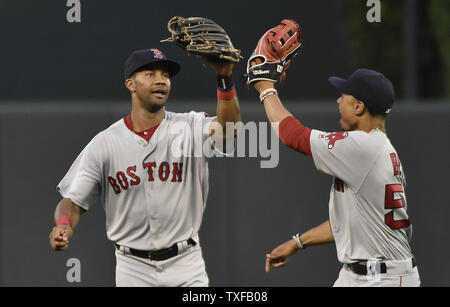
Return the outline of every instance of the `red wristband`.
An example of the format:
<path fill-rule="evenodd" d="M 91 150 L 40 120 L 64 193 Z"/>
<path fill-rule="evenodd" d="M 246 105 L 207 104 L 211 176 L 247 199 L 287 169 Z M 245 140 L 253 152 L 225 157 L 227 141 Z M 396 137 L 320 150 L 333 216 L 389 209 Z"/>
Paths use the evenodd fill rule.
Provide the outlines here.
<path fill-rule="evenodd" d="M 56 222 L 56 224 L 57 226 L 62 224 L 66 224 L 70 226 L 71 227 L 72 227 L 72 223 L 70 218 L 67 216 L 63 216 L 59 218 Z"/>
<path fill-rule="evenodd" d="M 227 91 L 222 91 L 219 89 L 217 89 L 217 95 L 218 99 L 223 100 L 229 100 L 233 99 L 236 95 L 236 91 L 234 87 L 231 90 Z"/>

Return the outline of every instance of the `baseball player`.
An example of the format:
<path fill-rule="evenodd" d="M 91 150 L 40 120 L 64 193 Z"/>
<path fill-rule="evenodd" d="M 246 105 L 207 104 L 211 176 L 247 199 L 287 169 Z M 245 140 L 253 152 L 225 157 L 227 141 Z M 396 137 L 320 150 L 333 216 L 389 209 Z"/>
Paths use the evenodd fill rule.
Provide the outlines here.
<path fill-rule="evenodd" d="M 416 263 L 409 244 L 412 232 L 412 225 L 407 213 L 407 205 L 405 193 L 405 177 L 399 156 L 386 134 L 385 120 L 394 102 L 394 91 L 391 83 L 384 75 L 371 70 L 359 69 L 346 80 L 331 76 L 330 81 L 342 93 L 337 101 L 341 117 L 340 122 L 343 131 L 330 133 L 310 129 L 304 126 L 285 109 L 277 95 L 272 95 L 263 101 L 268 116 L 274 122 L 279 122 L 279 137 L 285 145 L 313 158 L 316 168 L 321 171 L 334 177 L 330 195 L 329 210 L 330 220 L 321 225 L 304 233 L 295 235 L 292 239 L 274 249 L 266 258 L 266 271 L 270 272 L 270 267 L 280 267 L 285 265 L 290 255 L 307 246 L 335 242 L 339 261 L 344 265 L 334 286 L 420 286 L 420 279 Z M 253 85 L 261 93 L 274 87 L 272 82 L 260 81 Z"/>
<path fill-rule="evenodd" d="M 291 239 L 272 250 L 266 257 L 266 272 L 270 271 L 271 267 L 283 267 L 287 262 L 289 256 L 308 246 L 336 242 L 338 260 L 344 265 L 334 286 L 420 286 L 420 279 L 417 266 L 409 244 L 412 232 L 412 224 L 407 212 L 407 203 L 405 193 L 405 177 L 398 153 L 391 143 L 386 133 L 385 122 L 394 102 L 394 90 L 391 82 L 381 73 L 367 69 L 360 69 L 353 73 L 347 80 L 332 76 L 328 81 L 342 93 L 337 100 L 342 131 L 331 133 L 311 129 L 302 125 L 282 104 L 275 86 L 286 69 L 286 64 L 293 49 L 298 48 L 299 44 L 286 53 L 284 51 L 284 42 L 290 42 L 299 32 L 299 26 L 294 24 L 290 27 L 285 22 L 283 27 L 274 28 L 263 36 L 248 64 L 248 81 L 260 94 L 260 100 L 264 105 L 267 116 L 278 132 L 281 140 L 285 145 L 303 154 L 312 158 L 317 169 L 333 177 L 329 205 L 329 220 L 317 227 L 303 233 L 294 235 Z M 281 46 L 277 52 L 281 56 L 278 63 L 268 63 L 265 51 L 274 48 L 266 48 L 265 44 L 276 46 L 281 41 Z M 277 77 L 271 80 L 269 74 L 263 78 L 257 73 L 253 73 L 256 68 L 261 72 L 263 67 Z M 282 39 L 271 42 L 272 37 L 281 37 Z"/>
<path fill-rule="evenodd" d="M 54 250 L 59 251 L 66 249 L 82 214 L 87 211 L 97 202 L 102 203 L 106 213 L 106 226 L 107 236 L 116 246 L 116 286 L 209 286 L 209 279 L 206 272 L 198 235 L 208 195 L 208 151 L 217 139 L 223 140 L 224 136 L 215 134 L 228 122 L 240 122 L 240 110 L 232 78 L 233 63 L 210 63 L 218 76 L 217 103 L 217 117 L 210 117 L 204 113 L 193 112 L 185 113 L 175 113 L 167 111 L 165 106 L 171 90 L 171 80 L 180 70 L 180 64 L 169 59 L 158 49 L 146 49 L 133 52 L 125 62 L 125 84 L 131 95 L 131 113 L 95 136 L 79 155 L 57 188 L 63 198 L 55 210 L 56 225 L 50 233 L 50 244 Z"/>

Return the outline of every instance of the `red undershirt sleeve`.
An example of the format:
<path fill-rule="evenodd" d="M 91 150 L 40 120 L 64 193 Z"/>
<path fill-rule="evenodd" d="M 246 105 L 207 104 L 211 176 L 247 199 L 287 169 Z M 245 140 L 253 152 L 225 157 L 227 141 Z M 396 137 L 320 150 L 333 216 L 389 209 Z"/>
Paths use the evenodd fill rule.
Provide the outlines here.
<path fill-rule="evenodd" d="M 292 116 L 289 116 L 282 121 L 279 126 L 279 136 L 283 144 L 295 150 L 311 157 L 312 157 L 311 147 L 310 142 L 310 137 L 312 129 L 304 126 L 296 119 Z"/>

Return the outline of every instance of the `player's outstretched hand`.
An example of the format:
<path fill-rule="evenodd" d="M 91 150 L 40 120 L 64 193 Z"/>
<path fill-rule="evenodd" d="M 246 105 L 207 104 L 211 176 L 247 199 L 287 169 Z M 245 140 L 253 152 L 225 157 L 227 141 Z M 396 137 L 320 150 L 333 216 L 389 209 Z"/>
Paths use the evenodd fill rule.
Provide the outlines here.
<path fill-rule="evenodd" d="M 252 84 L 256 90 L 260 93 L 267 89 L 276 87 L 275 86 L 275 82 L 274 81 L 266 80 L 262 80 L 260 81 L 256 81 L 252 83 Z M 262 62 L 261 58 L 253 58 L 248 65 L 251 67 L 261 64 Z"/>
<path fill-rule="evenodd" d="M 60 251 L 64 250 L 68 247 L 69 241 L 73 234 L 73 232 L 72 228 L 68 225 L 66 225 L 62 224 L 62 225 L 55 226 L 50 234 L 49 238 L 51 247 L 56 251 Z"/>
<path fill-rule="evenodd" d="M 218 76 L 227 77 L 231 76 L 232 74 L 233 67 L 233 63 L 220 63 L 212 61 L 206 60 L 207 63 L 211 66 Z"/>
<path fill-rule="evenodd" d="M 299 249 L 296 241 L 292 239 L 284 243 L 273 249 L 271 253 L 266 255 L 265 271 L 269 273 L 271 266 L 277 268 L 285 266 L 288 260 L 288 257 L 294 254 Z"/>
<path fill-rule="evenodd" d="M 247 62 L 247 73 L 245 74 L 247 86 L 255 82 L 265 80 L 270 80 L 277 86 L 282 83 L 286 76 L 286 70 L 290 65 L 297 54 L 302 44 L 302 39 L 299 26 L 294 20 L 284 19 L 279 25 L 268 30 L 259 40 L 255 49 Z M 262 61 L 256 65 L 251 62 L 256 59 L 260 59 Z"/>

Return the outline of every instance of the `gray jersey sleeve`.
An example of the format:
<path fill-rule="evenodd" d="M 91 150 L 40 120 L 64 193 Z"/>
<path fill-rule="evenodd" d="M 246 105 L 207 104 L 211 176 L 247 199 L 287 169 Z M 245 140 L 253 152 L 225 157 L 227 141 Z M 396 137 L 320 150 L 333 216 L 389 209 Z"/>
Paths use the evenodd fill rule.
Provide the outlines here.
<path fill-rule="evenodd" d="M 58 185 L 57 188 L 63 198 L 67 198 L 71 199 L 73 203 L 82 208 L 88 210 L 98 201 L 101 193 L 101 173 L 100 148 L 94 138 L 84 149 L 79 155 L 72 165 L 67 173 Z"/>
<path fill-rule="evenodd" d="M 374 162 L 380 153 L 382 138 L 371 137 L 368 133 L 361 131 L 356 131 L 329 133 L 316 130 L 313 130 L 310 137 L 311 150 L 316 168 L 325 173 L 341 179 L 356 191 L 358 191 L 365 178 L 372 167 Z"/>

